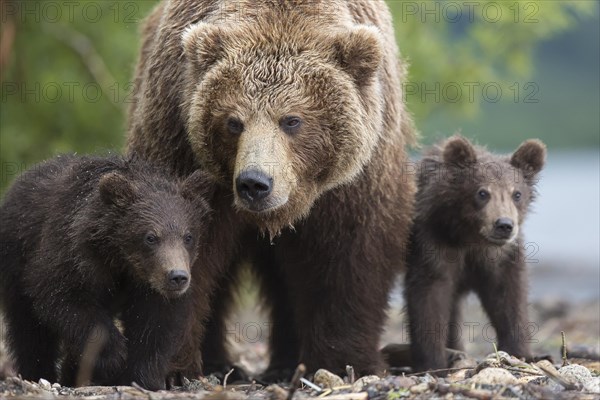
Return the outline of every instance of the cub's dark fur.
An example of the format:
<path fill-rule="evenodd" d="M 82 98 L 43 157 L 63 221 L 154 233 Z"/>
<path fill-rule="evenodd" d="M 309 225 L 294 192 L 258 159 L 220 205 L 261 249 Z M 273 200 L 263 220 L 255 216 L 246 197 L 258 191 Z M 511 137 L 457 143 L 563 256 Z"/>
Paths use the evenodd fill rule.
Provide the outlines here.
<path fill-rule="evenodd" d="M 34 167 L 19 177 L 7 193 L 0 210 L 0 240 L 2 244 L 0 274 L 9 348 L 19 373 L 27 380 L 47 379 L 52 382 L 57 380 L 56 364 L 62 358 L 60 380 L 63 385 L 87 384 L 85 370 L 90 370 L 92 383 L 105 385 L 137 383 L 149 389 L 163 388 L 172 358 L 191 324 L 190 271 L 198 253 L 209 211 L 206 200 L 211 186 L 204 173 L 196 172 L 183 182 L 171 178 L 146 163 L 118 158 L 61 156 Z M 121 317 L 123 332 L 115 326 L 114 319 Z"/>
<path fill-rule="evenodd" d="M 467 331 L 461 324 L 461 299 L 470 291 L 476 292 L 497 333 L 499 348 L 517 356 L 530 357 L 530 351 L 527 341 L 527 302 L 526 277 L 521 226 L 536 192 L 537 175 L 544 165 L 546 152 L 544 144 L 537 140 L 527 140 L 510 156 L 496 156 L 457 135 L 427 151 L 420 164 L 415 222 L 412 234 L 405 293 L 410 324 L 411 349 L 414 366 L 417 370 L 446 368 L 446 348 L 462 349 L 460 337 Z"/>

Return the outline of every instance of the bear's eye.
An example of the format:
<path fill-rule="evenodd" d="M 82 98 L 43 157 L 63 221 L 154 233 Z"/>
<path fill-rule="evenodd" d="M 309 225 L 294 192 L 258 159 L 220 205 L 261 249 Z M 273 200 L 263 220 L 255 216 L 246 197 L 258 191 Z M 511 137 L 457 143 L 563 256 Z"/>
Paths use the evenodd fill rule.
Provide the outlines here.
<path fill-rule="evenodd" d="M 154 245 L 158 242 L 158 238 L 155 234 L 151 233 L 147 233 L 144 238 L 145 243 L 149 245 Z"/>
<path fill-rule="evenodd" d="M 227 128 L 230 133 L 235 135 L 239 135 L 243 132 L 244 128 L 244 124 L 238 119 L 234 117 L 230 117 L 227 121 Z"/>
<path fill-rule="evenodd" d="M 519 201 L 521 199 L 522 195 L 523 194 L 519 191 L 515 191 L 513 194 L 513 198 L 515 201 Z"/>
<path fill-rule="evenodd" d="M 184 243 L 187 245 L 191 244 L 193 241 L 193 237 L 191 233 L 187 233 L 184 237 Z"/>
<path fill-rule="evenodd" d="M 301 118 L 294 116 L 287 116 L 282 118 L 280 123 L 281 127 L 286 133 L 291 134 L 295 133 L 300 127 L 302 125 L 302 121 Z"/>
<path fill-rule="evenodd" d="M 478 198 L 481 200 L 486 200 L 489 198 L 490 194 L 487 190 L 481 189 L 477 194 Z"/>

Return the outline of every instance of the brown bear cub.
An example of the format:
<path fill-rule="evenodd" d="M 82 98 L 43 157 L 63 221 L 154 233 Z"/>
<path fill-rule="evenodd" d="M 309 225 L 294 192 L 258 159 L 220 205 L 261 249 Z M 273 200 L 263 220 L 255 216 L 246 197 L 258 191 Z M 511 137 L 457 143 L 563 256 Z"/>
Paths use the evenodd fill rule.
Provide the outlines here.
<path fill-rule="evenodd" d="M 205 197 L 209 195 L 211 185 L 204 173 L 198 171 L 182 182 L 168 176 L 146 163 L 135 159 L 61 156 L 36 166 L 19 177 L 7 193 L 0 210 L 0 239 L 2 243 L 0 275 L 8 344 L 19 373 L 28 381 L 44 378 L 52 382 L 57 380 L 56 363 L 61 360 L 60 383 L 70 386 L 93 383 L 101 385 L 130 384 L 134 381 L 146 388 L 156 390 L 164 387 L 171 361 L 191 324 L 191 267 L 197 257 L 210 211 Z M 113 322 L 115 317 L 120 318 L 123 328 L 122 333 Z"/>
<path fill-rule="evenodd" d="M 411 237 L 411 248 L 405 285 L 405 293 L 410 326 L 412 360 L 416 370 L 447 368 L 446 347 L 461 349 L 461 299 L 470 291 L 476 292 L 497 334 L 499 348 L 517 356 L 531 357 L 527 339 L 527 300 L 526 275 L 521 227 L 530 205 L 535 198 L 537 177 L 544 164 L 546 151 L 544 144 L 537 140 L 527 140 L 510 156 L 497 156 L 459 136 L 454 136 L 427 152 L 420 163 L 415 221 Z"/>

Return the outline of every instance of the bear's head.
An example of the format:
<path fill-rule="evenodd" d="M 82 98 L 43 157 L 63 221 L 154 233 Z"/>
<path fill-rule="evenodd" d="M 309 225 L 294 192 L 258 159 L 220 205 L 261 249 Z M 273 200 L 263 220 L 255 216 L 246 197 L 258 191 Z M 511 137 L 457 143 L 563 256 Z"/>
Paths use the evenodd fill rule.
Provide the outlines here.
<path fill-rule="evenodd" d="M 107 214 L 114 224 L 112 231 L 116 237 L 111 239 L 120 252 L 119 256 L 130 265 L 133 278 L 167 297 L 177 297 L 186 292 L 189 287 L 191 279 L 191 267 L 198 254 L 200 244 L 208 229 L 210 210 L 207 199 L 211 194 L 213 185 L 206 173 L 199 171 L 195 172 L 182 182 L 174 182 L 154 173 L 141 175 L 118 171 L 108 173 L 102 176 L 99 182 L 99 192 L 102 202 L 108 207 Z"/>
<path fill-rule="evenodd" d="M 185 57 L 188 64 L 183 109 L 189 141 L 199 162 L 233 192 L 233 203 L 238 211 L 272 234 L 306 216 L 317 198 L 326 191 L 354 180 L 369 160 L 380 138 L 382 127 L 382 104 L 379 76 L 382 59 L 382 47 L 379 29 L 371 26 L 355 26 L 332 32 L 315 27 L 314 22 L 290 12 L 280 15 L 257 16 L 249 22 L 225 25 L 198 23 L 189 28 L 182 37 Z"/>
<path fill-rule="evenodd" d="M 425 179 L 421 178 L 420 185 L 422 192 L 417 202 L 426 204 L 419 205 L 431 229 L 446 240 L 458 244 L 484 242 L 496 245 L 503 245 L 516 239 L 529 207 L 536 194 L 537 176 L 544 166 L 546 153 L 545 145 L 540 140 L 526 140 L 511 156 L 497 156 L 480 147 L 473 146 L 468 140 L 460 136 L 455 136 L 448 139 L 438 150 L 440 155 L 436 162 L 424 159 Z"/>

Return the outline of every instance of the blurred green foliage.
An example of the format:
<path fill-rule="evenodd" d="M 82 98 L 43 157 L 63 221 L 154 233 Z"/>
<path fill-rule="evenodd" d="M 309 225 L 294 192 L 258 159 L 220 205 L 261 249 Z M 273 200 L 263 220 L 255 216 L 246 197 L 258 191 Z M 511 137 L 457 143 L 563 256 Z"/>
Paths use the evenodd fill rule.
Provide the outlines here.
<path fill-rule="evenodd" d="M 598 59 L 598 5 L 596 1 L 393 1 L 388 1 L 394 17 L 399 47 L 411 64 L 409 81 L 405 86 L 405 96 L 426 142 L 462 127 L 465 134 L 493 146 L 511 146 L 528 136 L 537 136 L 554 145 L 598 146 Z M 138 51 L 140 22 L 156 4 L 156 0 L 120 1 L 0 0 L 2 25 L 0 123 L 0 188 L 4 188 L 18 170 L 60 152 L 100 152 L 106 149 L 121 149 L 124 143 L 127 106 L 132 89 L 131 81 Z M 555 44 L 570 33 L 566 48 L 579 50 L 565 53 Z M 500 85 L 503 94 L 495 102 L 494 91 Z M 565 125 L 573 131 L 563 134 Z M 538 102 L 526 103 L 528 97 Z"/>
<path fill-rule="evenodd" d="M 410 63 L 409 81 L 405 86 L 405 97 L 422 133 L 422 143 L 430 143 L 461 129 L 463 134 L 491 147 L 510 149 L 528 137 L 540 137 L 552 148 L 561 147 L 598 147 L 600 143 L 600 121 L 598 117 L 600 106 L 600 38 L 598 1 L 492 1 L 398 1 L 390 0 L 389 4 L 393 14 L 399 48 Z"/>
<path fill-rule="evenodd" d="M 466 89 L 465 82 L 489 83 L 531 78 L 533 67 L 533 51 L 540 42 L 576 25 L 582 17 L 594 14 L 598 5 L 593 1 L 499 1 L 495 0 L 473 1 L 388 1 L 394 17 L 398 44 L 402 52 L 410 61 L 410 81 L 419 83 L 426 82 L 431 83 L 426 88 L 433 89 L 435 81 L 442 84 L 457 83 Z M 473 117 L 479 110 L 481 102 L 469 102 L 466 95 L 456 102 L 448 101 L 454 98 L 449 91 L 438 103 L 413 101 L 410 107 L 420 120 L 442 109 Z M 409 100 L 419 99 L 424 96 L 419 89 L 416 93 L 408 95 Z"/>

